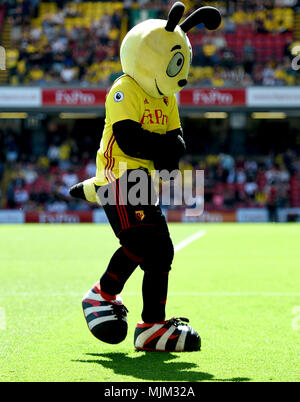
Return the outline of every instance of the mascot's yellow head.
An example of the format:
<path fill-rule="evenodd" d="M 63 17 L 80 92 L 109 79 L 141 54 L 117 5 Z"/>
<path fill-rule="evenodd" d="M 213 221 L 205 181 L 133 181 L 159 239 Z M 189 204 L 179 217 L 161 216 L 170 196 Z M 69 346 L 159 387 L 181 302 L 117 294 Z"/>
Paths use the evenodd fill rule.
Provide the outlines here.
<path fill-rule="evenodd" d="M 148 95 L 157 98 L 161 98 L 165 96 L 169 96 L 181 90 L 187 83 L 190 66 L 192 59 L 192 47 L 186 34 L 191 28 L 203 22 L 206 28 L 212 30 L 217 29 L 221 22 L 221 17 L 220 13 L 216 8 L 207 6 L 196 10 L 179 25 L 178 24 L 183 15 L 185 7 L 182 2 L 176 2 L 172 7 L 168 16 L 168 20 L 154 19 L 147 20 L 137 25 L 130 30 L 125 37 L 121 45 L 120 54 L 123 72 L 132 77 Z"/>

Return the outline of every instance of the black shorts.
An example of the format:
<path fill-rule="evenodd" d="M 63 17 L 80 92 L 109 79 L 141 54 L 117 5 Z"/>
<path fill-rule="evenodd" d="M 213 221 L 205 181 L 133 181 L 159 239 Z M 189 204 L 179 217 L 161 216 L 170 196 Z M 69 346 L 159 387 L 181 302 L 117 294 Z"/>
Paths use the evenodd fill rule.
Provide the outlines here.
<path fill-rule="evenodd" d="M 123 178 L 124 176 L 105 186 L 98 187 L 97 192 L 104 210 L 111 226 L 116 236 L 119 237 L 125 231 L 135 228 L 148 227 L 154 229 L 154 233 L 165 234 L 169 234 L 166 219 L 158 203 L 158 198 L 154 190 L 150 174 L 148 177 L 148 194 L 147 201 L 133 206 L 128 196 L 129 193 L 134 184 L 127 181 L 125 182 Z M 113 202 L 107 203 L 107 196 L 108 192 L 113 195 Z"/>

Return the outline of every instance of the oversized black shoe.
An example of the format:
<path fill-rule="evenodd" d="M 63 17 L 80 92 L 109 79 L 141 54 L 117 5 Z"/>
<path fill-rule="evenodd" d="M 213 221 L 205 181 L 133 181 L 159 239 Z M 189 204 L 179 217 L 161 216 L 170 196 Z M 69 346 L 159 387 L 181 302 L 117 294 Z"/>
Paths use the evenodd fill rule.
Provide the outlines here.
<path fill-rule="evenodd" d="M 99 282 L 97 282 L 93 288 L 89 290 L 82 300 L 82 305 L 85 318 L 89 329 L 96 338 L 104 342 L 111 344 L 116 344 L 121 342 L 126 338 L 128 329 L 127 318 L 127 308 L 123 305 L 123 301 L 119 295 L 114 296 L 113 298 L 101 291 Z"/>
<path fill-rule="evenodd" d="M 173 317 L 161 323 L 145 323 L 141 322 L 137 324 L 134 336 L 134 345 L 137 350 L 148 351 L 178 352 L 193 351 L 199 351 L 201 347 L 201 339 L 199 335 L 192 327 L 187 324 L 189 320 L 183 317 L 175 318 Z"/>

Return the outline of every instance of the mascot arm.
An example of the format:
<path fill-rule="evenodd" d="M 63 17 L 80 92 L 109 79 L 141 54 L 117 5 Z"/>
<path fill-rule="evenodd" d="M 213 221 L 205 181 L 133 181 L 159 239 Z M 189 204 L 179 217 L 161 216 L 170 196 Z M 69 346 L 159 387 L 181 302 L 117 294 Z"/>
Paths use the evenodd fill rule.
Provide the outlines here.
<path fill-rule="evenodd" d="M 176 129 L 166 133 L 170 136 L 173 136 L 175 145 L 172 150 L 172 151 L 167 153 L 161 157 L 154 158 L 154 166 L 157 171 L 163 170 L 167 170 L 169 172 L 179 169 L 179 160 L 184 154 L 186 150 L 186 146 L 184 140 L 182 136 L 182 129 Z"/>
<path fill-rule="evenodd" d="M 173 137 L 172 142 L 173 147 L 170 151 L 172 156 L 178 158 L 178 159 L 184 155 L 186 151 L 186 147 L 185 142 L 183 138 L 183 133 L 181 128 L 178 128 L 167 132 L 167 135 Z"/>
<path fill-rule="evenodd" d="M 167 132 L 165 135 L 149 131 L 142 128 L 140 123 L 129 119 L 119 121 L 113 124 L 113 132 L 119 147 L 124 153 L 132 157 L 150 160 L 163 160 L 167 155 L 171 154 L 178 159 L 185 153 L 185 144 L 182 135 L 182 131 L 180 128 Z"/>
<path fill-rule="evenodd" d="M 154 166 L 155 170 L 160 171 L 165 170 L 170 173 L 175 170 L 178 170 L 179 168 L 179 159 L 169 157 L 163 160 L 154 160 Z"/>

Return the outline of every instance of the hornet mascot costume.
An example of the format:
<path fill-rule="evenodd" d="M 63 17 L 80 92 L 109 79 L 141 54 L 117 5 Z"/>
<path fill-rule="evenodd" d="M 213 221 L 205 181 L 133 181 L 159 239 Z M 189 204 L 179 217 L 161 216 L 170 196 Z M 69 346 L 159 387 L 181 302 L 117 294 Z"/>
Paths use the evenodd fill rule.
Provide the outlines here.
<path fill-rule="evenodd" d="M 82 301 L 83 311 L 89 329 L 95 337 L 104 342 L 116 344 L 124 340 L 127 334 L 127 310 L 119 296 L 127 280 L 139 265 L 144 272 L 142 290 L 143 299 L 142 322 L 137 323 L 134 336 L 134 345 L 137 350 L 179 352 L 200 350 L 200 335 L 187 323 L 189 319 L 172 317 L 166 320 L 165 311 L 168 288 L 168 277 L 174 254 L 173 246 L 165 219 L 156 199 L 137 206 L 124 201 L 132 184 L 123 179 L 130 172 L 143 171 L 149 179 L 149 187 L 153 185 L 150 173 L 153 170 L 166 170 L 170 172 L 178 168 L 179 160 L 186 150 L 181 127 L 175 93 L 181 90 L 187 83 L 192 56 L 192 49 L 186 32 L 202 22 L 208 30 L 217 29 L 221 22 L 220 12 L 214 7 L 200 7 L 178 25 L 183 15 L 185 7 L 181 2 L 176 2 L 169 11 L 168 20 L 150 19 L 138 24 L 129 31 L 122 42 L 120 53 L 123 74 L 114 82 L 106 98 L 106 119 L 100 147 L 97 153 L 97 171 L 95 177 L 77 184 L 70 189 L 71 196 L 102 204 L 111 226 L 119 240 L 121 247 L 113 254 L 106 270 L 99 281 L 87 292 Z M 105 197 L 109 193 L 114 195 L 114 202 L 107 203 Z"/>

